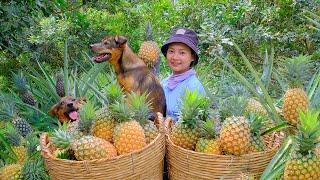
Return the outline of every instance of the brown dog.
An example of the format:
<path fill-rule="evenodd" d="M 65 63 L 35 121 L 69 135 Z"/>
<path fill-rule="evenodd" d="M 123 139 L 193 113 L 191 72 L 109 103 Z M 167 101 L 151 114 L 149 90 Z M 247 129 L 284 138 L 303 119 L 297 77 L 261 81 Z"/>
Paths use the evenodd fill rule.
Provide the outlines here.
<path fill-rule="evenodd" d="M 49 109 L 49 114 L 53 116 L 57 116 L 60 122 L 62 123 L 66 122 L 70 122 L 78 120 L 78 111 L 81 105 L 86 102 L 86 99 L 84 98 L 79 98 L 77 99 L 70 96 L 64 96 L 66 97 L 62 97 L 58 103 L 52 106 L 50 110 Z"/>
<path fill-rule="evenodd" d="M 92 58 L 93 61 L 99 63 L 106 61 L 112 65 L 114 69 L 119 83 L 125 92 L 129 93 L 133 91 L 138 94 L 146 93 L 150 95 L 148 95 L 148 101 L 150 101 L 153 113 L 153 117 L 150 117 L 153 121 L 157 112 L 161 112 L 165 117 L 166 113 L 166 105 L 164 92 L 161 86 L 159 81 L 154 74 L 150 71 L 146 65 L 131 49 L 127 44 L 127 39 L 122 36 L 107 36 L 101 42 L 90 45 L 90 48 L 99 55 Z"/>

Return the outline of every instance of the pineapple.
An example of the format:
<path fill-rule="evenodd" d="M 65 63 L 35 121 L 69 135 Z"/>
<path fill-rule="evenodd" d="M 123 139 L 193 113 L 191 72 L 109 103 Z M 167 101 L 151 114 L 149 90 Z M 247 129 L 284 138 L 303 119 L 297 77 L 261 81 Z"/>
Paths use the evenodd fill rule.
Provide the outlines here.
<path fill-rule="evenodd" d="M 77 160 L 88 160 L 106 158 L 111 158 L 117 156 L 117 152 L 115 148 L 111 143 L 100 138 L 88 135 L 89 136 L 84 136 L 78 140 L 72 143 L 72 149 Z"/>
<path fill-rule="evenodd" d="M 21 136 L 14 127 L 9 124 L 8 123 L 5 129 L 5 135 L 6 139 L 12 146 L 11 148 L 13 152 L 14 153 L 16 158 L 15 158 L 17 163 L 24 163 L 25 160 L 27 156 L 27 148 L 24 146 L 22 137 Z"/>
<path fill-rule="evenodd" d="M 250 113 L 250 112 L 254 113 L 258 113 L 262 115 L 267 115 L 267 111 L 265 109 L 261 104 L 260 102 L 252 98 L 250 98 L 247 103 L 246 110 L 246 112 Z"/>
<path fill-rule="evenodd" d="M 315 151 L 316 144 L 319 143 L 318 138 L 320 134 L 320 123 L 318 118 L 319 112 L 309 110 L 304 112 L 300 112 L 299 117 L 298 135 L 296 135 L 297 147 L 291 155 L 291 158 L 286 162 L 284 172 L 284 180 L 299 179 L 309 179 L 316 180 L 320 179 L 320 173 L 319 169 L 320 165 L 320 158 L 316 156 Z"/>
<path fill-rule="evenodd" d="M 0 173 L 0 179 L 3 180 L 18 180 L 22 179 L 21 171 L 22 169 L 22 165 L 18 164 L 9 164 L 11 165 L 7 165 L 1 168 Z"/>
<path fill-rule="evenodd" d="M 219 139 L 216 139 L 215 129 L 213 121 L 214 120 L 208 119 L 204 125 L 205 135 L 205 137 L 199 139 L 196 145 L 195 151 L 200 152 L 208 153 L 211 154 L 215 154 L 219 155 L 222 154 L 221 145 Z"/>
<path fill-rule="evenodd" d="M 160 55 L 160 50 L 156 42 L 154 40 L 153 42 L 152 33 L 152 28 L 150 23 L 148 23 L 146 27 L 146 41 L 144 41 L 141 45 L 139 50 L 138 55 L 146 64 L 149 68 L 155 68 L 156 65 L 160 62 L 160 58 L 159 53 Z"/>
<path fill-rule="evenodd" d="M 185 90 L 185 94 L 182 98 L 182 105 L 178 119 L 177 123 L 175 123 L 172 129 L 170 136 L 174 144 L 186 149 L 194 150 L 195 146 L 201 135 L 201 130 L 203 125 L 203 121 L 207 119 L 209 104 L 209 99 L 203 96 L 198 94 L 197 91 L 193 91 Z"/>
<path fill-rule="evenodd" d="M 57 78 L 55 88 L 57 93 L 60 97 L 64 97 L 65 95 L 64 85 L 64 81 L 63 79 L 64 77 L 62 73 L 58 73 L 57 76 Z"/>
<path fill-rule="evenodd" d="M 22 73 L 21 71 L 16 74 L 13 74 L 13 80 L 15 85 L 21 96 L 23 102 L 32 106 L 35 106 L 36 104 L 36 102 L 32 94 L 28 89 L 27 87 L 27 83 L 26 79 Z"/>
<path fill-rule="evenodd" d="M 250 126 L 247 118 L 243 116 L 243 112 L 245 109 L 246 104 L 246 100 L 242 97 L 238 96 L 232 96 L 225 100 L 223 110 L 228 111 L 223 113 L 225 117 L 227 117 L 224 121 L 221 130 L 220 135 L 220 139 L 223 151 L 227 154 L 235 155 L 239 156 L 247 153 L 249 149 L 250 145 L 250 136 L 251 138 Z"/>
<path fill-rule="evenodd" d="M 113 116 L 113 112 L 106 106 L 107 107 L 103 107 L 97 111 L 95 117 L 96 117 L 92 125 L 91 130 L 91 134 L 94 136 L 102 138 L 110 142 L 112 142 L 114 128 L 116 127 L 117 123 L 117 122 Z M 124 96 L 122 91 L 121 88 L 117 82 L 114 82 L 108 86 L 106 90 L 107 97 L 109 106 L 117 101 L 122 101 L 124 100 Z"/>
<path fill-rule="evenodd" d="M 74 139 L 72 135 L 69 133 L 61 129 L 57 129 L 51 136 L 50 138 L 51 142 L 55 145 L 55 147 L 59 150 L 54 153 L 58 156 L 56 157 L 62 157 L 61 153 L 71 152 L 68 150 L 72 150 L 74 153 L 75 158 L 78 160 L 88 160 L 106 158 L 111 158 L 116 156 L 117 152 L 115 148 L 111 143 L 100 138 L 89 135 L 84 136 L 79 139 Z M 64 158 L 67 155 L 63 155 Z"/>
<path fill-rule="evenodd" d="M 285 65 L 286 67 L 285 76 L 288 80 L 289 88 L 285 93 L 283 99 L 283 113 L 285 120 L 292 124 L 292 125 L 296 125 L 299 124 L 298 119 L 298 115 L 299 111 L 306 111 L 309 105 L 308 98 L 306 93 L 303 87 L 306 81 L 311 77 L 309 73 L 309 66 L 312 65 L 308 62 L 310 58 L 309 56 L 301 56 L 293 58 L 292 58 L 287 61 Z"/>
<path fill-rule="evenodd" d="M 139 123 L 138 120 L 134 120 L 133 117 L 134 114 L 131 112 L 130 107 L 126 103 L 122 101 L 123 102 L 118 102 L 114 104 L 110 105 L 110 110 L 115 113 L 114 114 L 116 119 L 119 123 L 115 128 L 113 133 L 113 137 L 114 145 L 120 155 L 132 152 L 141 149 L 146 146 L 146 139 L 143 128 Z M 132 104 L 134 104 L 136 100 L 137 101 L 135 97 L 138 96 L 133 94 L 128 94 L 128 102 Z"/>
<path fill-rule="evenodd" d="M 158 134 L 158 130 L 156 126 L 153 121 L 149 121 L 148 119 L 150 112 L 151 114 L 151 108 L 150 110 L 151 105 L 150 102 L 147 102 L 147 95 L 144 93 L 140 95 L 139 96 L 135 94 L 129 94 L 128 98 L 130 103 L 129 105 L 130 109 L 133 113 L 133 119 L 138 120 L 141 125 L 142 125 L 145 133 L 146 141 L 148 143 L 149 143 L 156 138 Z"/>
<path fill-rule="evenodd" d="M 12 121 L 12 122 L 14 126 L 20 134 L 21 136 L 25 137 L 30 134 L 33 130 L 33 129 L 29 123 L 24 119 L 18 116 L 15 116 Z"/>

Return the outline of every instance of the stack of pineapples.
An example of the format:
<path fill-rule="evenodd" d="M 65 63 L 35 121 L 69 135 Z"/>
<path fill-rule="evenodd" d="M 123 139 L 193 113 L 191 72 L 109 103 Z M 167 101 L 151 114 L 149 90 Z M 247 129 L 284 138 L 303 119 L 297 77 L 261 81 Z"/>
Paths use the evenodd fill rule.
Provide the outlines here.
<path fill-rule="evenodd" d="M 121 89 L 118 84 L 115 82 L 107 87 L 108 106 L 102 108 L 96 111 L 93 104 L 89 102 L 82 106 L 80 112 L 80 120 L 67 125 L 63 125 L 59 129 L 54 131 L 50 136 L 50 140 L 53 144 L 55 148 L 55 154 L 57 158 L 77 160 L 88 160 L 114 157 L 118 155 L 126 154 L 141 149 L 157 137 L 159 131 L 153 122 L 148 120 L 150 112 L 150 103 L 146 101 L 147 95 L 145 94 L 139 95 L 132 93 L 124 96 Z"/>
<path fill-rule="evenodd" d="M 170 137 L 174 144 L 189 150 L 193 150 L 200 152 L 215 154 L 236 155 L 236 156 L 256 152 L 260 152 L 266 150 L 265 142 L 262 135 L 261 135 L 263 131 L 272 127 L 273 125 L 272 121 L 267 118 L 266 111 L 259 102 L 253 99 L 247 100 L 240 96 L 232 96 L 224 100 L 219 113 L 217 111 L 210 108 L 209 99 L 199 94 L 195 91 L 186 90 L 185 95 L 182 99 L 182 108 L 177 122 L 173 125 Z M 220 133 L 214 122 L 220 121 L 220 117 L 221 118 L 225 118 L 220 131 Z M 223 117 L 218 116 L 224 113 Z"/>

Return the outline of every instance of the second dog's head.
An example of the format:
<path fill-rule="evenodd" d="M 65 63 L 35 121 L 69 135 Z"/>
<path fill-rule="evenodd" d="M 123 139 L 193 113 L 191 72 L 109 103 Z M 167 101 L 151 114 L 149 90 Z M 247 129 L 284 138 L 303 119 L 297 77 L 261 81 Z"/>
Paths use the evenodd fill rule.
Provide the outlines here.
<path fill-rule="evenodd" d="M 70 96 L 64 96 L 66 97 L 62 97 L 58 103 L 52 106 L 50 110 L 49 109 L 49 114 L 53 116 L 57 116 L 59 120 L 61 123 L 78 120 L 79 116 L 78 115 L 78 111 L 82 104 L 84 104 L 86 101 L 87 100 L 83 97 L 79 98 L 75 98 Z"/>

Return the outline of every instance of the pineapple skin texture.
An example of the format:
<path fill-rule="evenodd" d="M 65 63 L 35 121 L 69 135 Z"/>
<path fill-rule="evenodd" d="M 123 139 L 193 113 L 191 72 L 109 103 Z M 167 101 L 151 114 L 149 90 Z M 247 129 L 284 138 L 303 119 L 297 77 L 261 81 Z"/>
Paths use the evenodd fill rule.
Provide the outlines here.
<path fill-rule="evenodd" d="M 152 121 L 148 121 L 144 126 L 143 128 L 145 132 L 146 142 L 148 144 L 152 141 L 157 137 L 159 132 L 156 126 Z"/>
<path fill-rule="evenodd" d="M 314 156 L 310 155 L 304 156 L 300 155 L 301 158 L 297 158 L 297 157 L 290 160 L 286 163 L 284 173 L 284 179 L 287 180 L 292 180 L 296 179 L 303 180 L 319 180 L 320 178 L 320 173 L 319 169 L 320 165 L 320 161 L 319 157 Z"/>
<path fill-rule="evenodd" d="M 191 128 L 185 127 L 182 123 L 178 121 L 173 127 L 172 129 L 171 136 L 172 142 L 176 145 L 186 149 L 193 150 L 195 149 L 195 146 L 200 137 L 200 129 L 198 128 Z"/>
<path fill-rule="evenodd" d="M 251 153 L 264 151 L 265 147 L 264 141 L 262 137 L 256 136 L 251 135 L 250 140 L 250 146 L 248 152 Z"/>
<path fill-rule="evenodd" d="M 227 154 L 235 155 L 239 156 L 247 153 L 249 149 L 250 145 L 250 136 L 251 136 L 249 124 L 246 118 L 242 116 L 237 117 L 233 116 L 226 118 L 226 119 L 222 127 L 220 134 L 220 139 L 223 151 Z"/>
<path fill-rule="evenodd" d="M 299 111 L 306 111 L 309 105 L 308 98 L 306 93 L 303 89 L 299 88 L 294 88 L 286 91 L 284 97 L 283 111 L 284 117 L 286 120 L 294 125 L 297 125 L 298 123 Z"/>
<path fill-rule="evenodd" d="M 142 43 L 139 50 L 138 55 L 147 65 L 149 67 L 154 67 L 157 62 L 159 56 L 160 50 L 156 42 L 152 41 L 146 41 Z"/>
<path fill-rule="evenodd" d="M 113 136 L 114 144 L 114 145 L 117 150 L 119 155 L 133 152 L 133 151 L 141 149 L 147 145 L 145 136 L 144 131 L 140 124 L 136 121 L 133 120 L 131 121 L 124 122 L 119 124 L 115 127 Z"/>
<path fill-rule="evenodd" d="M 72 149 L 77 160 L 89 160 L 105 158 L 111 158 L 117 156 L 117 152 L 114 146 L 109 142 L 97 137 L 91 136 L 84 136 L 78 140 L 77 141 L 72 143 Z"/>
<path fill-rule="evenodd" d="M 27 154 L 27 149 L 23 146 L 17 146 L 12 148 L 14 153 L 15 153 L 18 159 L 18 163 L 23 163 L 25 161 Z"/>
<path fill-rule="evenodd" d="M 111 142 L 113 141 L 113 133 L 115 126 L 116 128 L 117 123 L 115 119 L 109 117 L 108 114 L 108 108 L 101 108 L 96 114 L 96 119 L 94 123 L 92 124 L 91 129 L 91 134 L 94 136 L 99 137 L 108 141 Z"/>
<path fill-rule="evenodd" d="M 263 115 L 267 115 L 267 111 L 265 109 L 261 104 L 260 102 L 252 98 L 251 97 L 248 101 L 246 109 L 246 112 L 250 112 L 257 113 Z"/>
<path fill-rule="evenodd" d="M 0 172 L 0 179 L 3 180 L 20 180 L 22 179 L 21 172 L 22 166 L 19 164 L 9 164 L 11 165 L 7 165 L 2 168 Z"/>
<path fill-rule="evenodd" d="M 201 152 L 211 154 L 221 155 L 222 153 L 221 148 L 221 144 L 219 140 L 212 139 L 208 139 L 200 138 L 196 145 L 195 151 L 197 152 Z"/>

